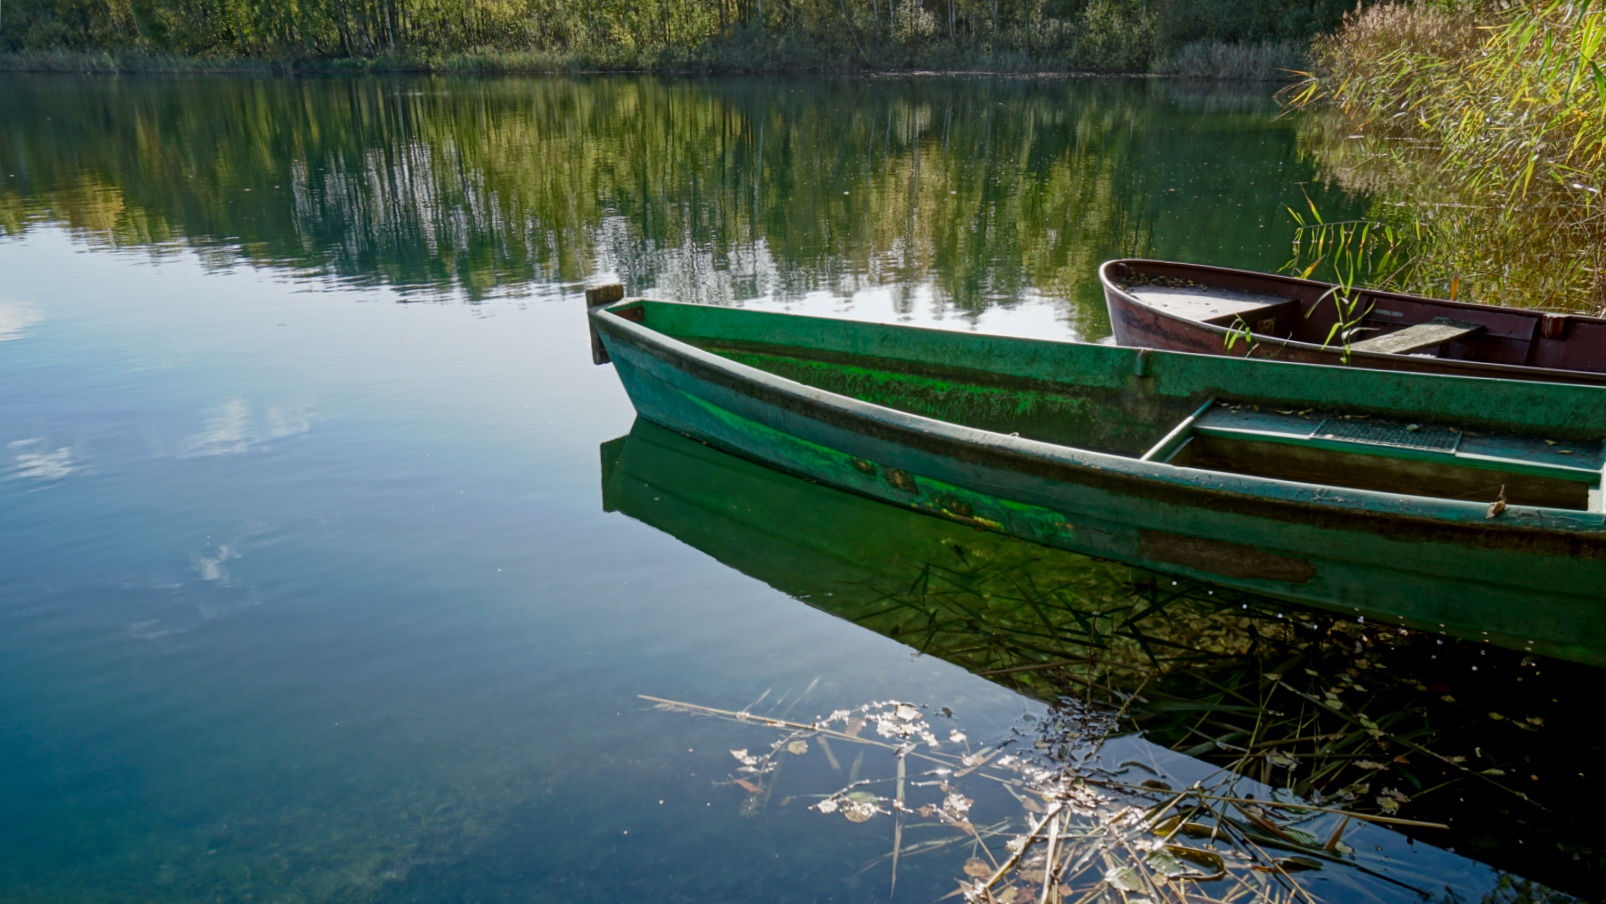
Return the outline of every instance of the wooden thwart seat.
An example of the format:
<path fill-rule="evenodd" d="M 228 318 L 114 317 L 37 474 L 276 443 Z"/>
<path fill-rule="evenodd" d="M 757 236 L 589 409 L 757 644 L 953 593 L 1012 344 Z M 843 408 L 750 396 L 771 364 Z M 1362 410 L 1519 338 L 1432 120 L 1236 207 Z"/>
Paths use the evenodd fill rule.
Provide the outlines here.
<path fill-rule="evenodd" d="M 1350 350 L 1386 354 L 1409 354 L 1485 330 L 1484 325 L 1452 320 L 1441 317 L 1400 330 L 1350 344 Z"/>
<path fill-rule="evenodd" d="M 1128 288 L 1129 293 L 1145 304 L 1169 314 L 1189 320 L 1215 324 L 1230 323 L 1239 318 L 1252 325 L 1257 314 L 1289 302 L 1287 296 L 1214 288 L 1142 286 Z"/>

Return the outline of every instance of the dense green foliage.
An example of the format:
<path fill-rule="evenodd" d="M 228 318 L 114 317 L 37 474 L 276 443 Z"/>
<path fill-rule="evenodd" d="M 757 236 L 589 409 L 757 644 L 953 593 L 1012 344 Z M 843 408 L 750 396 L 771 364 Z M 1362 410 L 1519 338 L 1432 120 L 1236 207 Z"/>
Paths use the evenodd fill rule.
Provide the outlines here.
<path fill-rule="evenodd" d="M 1337 24 L 1351 0 L 749 0 L 599 0 L 581 4 L 552 0 L 74 0 L 4 0 L 0 53 L 111 52 L 126 57 L 145 55 L 264 60 L 379 59 L 398 65 L 481 65 L 486 68 L 558 66 L 644 67 L 705 66 L 730 68 L 959 66 L 981 64 L 1007 68 L 1138 70 L 1156 67 L 1188 45 L 1209 42 L 1224 46 L 1296 40 Z"/>
<path fill-rule="evenodd" d="M 1606 4 L 1533 0 L 1503 8 L 1462 4 L 1379 6 L 1352 18 L 1340 33 L 1317 44 L 1321 73 L 1297 95 L 1301 102 L 1325 100 L 1332 119 L 1309 130 L 1309 147 L 1339 182 L 1380 196 L 1373 217 L 1408 237 L 1408 265 L 1375 275 L 1408 288 L 1508 304 L 1598 311 L 1606 302 L 1606 218 L 1602 218 L 1601 177 L 1606 152 Z"/>

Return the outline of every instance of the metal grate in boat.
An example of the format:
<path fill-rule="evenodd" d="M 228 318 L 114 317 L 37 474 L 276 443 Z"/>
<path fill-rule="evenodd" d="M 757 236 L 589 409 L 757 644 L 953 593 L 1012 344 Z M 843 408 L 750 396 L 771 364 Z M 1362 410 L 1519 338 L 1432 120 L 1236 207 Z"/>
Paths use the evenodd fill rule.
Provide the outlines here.
<path fill-rule="evenodd" d="M 1314 437 L 1357 443 L 1450 453 L 1456 449 L 1461 435 L 1459 431 L 1438 427 L 1419 427 L 1413 430 L 1411 425 L 1395 422 L 1380 422 L 1358 419 L 1327 418 L 1317 427 Z"/>

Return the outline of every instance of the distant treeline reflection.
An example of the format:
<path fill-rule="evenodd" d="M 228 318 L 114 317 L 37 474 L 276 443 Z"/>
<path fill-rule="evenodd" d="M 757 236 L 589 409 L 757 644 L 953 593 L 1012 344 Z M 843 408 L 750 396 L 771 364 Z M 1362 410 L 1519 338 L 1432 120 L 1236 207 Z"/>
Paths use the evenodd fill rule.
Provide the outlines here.
<path fill-rule="evenodd" d="M 37 222 L 64 224 L 97 243 L 139 247 L 199 246 L 219 265 L 246 262 L 362 285 L 389 285 L 423 298 L 455 293 L 470 299 L 580 281 L 598 270 L 617 272 L 630 286 L 708 302 L 921 287 L 941 304 L 972 312 L 1037 294 L 1097 303 L 1092 270 L 1105 257 L 1165 251 L 1275 266 L 1285 240 L 1264 227 L 1282 217 L 1277 190 L 1296 196 L 1292 125 L 1278 121 L 1264 91 L 1138 81 L 961 79 L 464 79 L 434 78 L 290 80 L 14 77 L 0 99 L 0 115 L 11 126 L 0 148 L 0 230 L 15 235 Z M 1237 202 L 1190 206 L 1188 191 Z"/>

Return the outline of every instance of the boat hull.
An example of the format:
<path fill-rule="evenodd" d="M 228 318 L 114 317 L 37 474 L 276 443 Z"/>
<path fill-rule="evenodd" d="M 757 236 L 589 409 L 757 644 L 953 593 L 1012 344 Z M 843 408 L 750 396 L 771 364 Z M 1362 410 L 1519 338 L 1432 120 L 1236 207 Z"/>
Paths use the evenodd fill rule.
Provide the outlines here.
<path fill-rule="evenodd" d="M 637 412 L 657 424 L 788 472 L 903 507 L 1050 546 L 1349 613 L 1606 666 L 1606 538 L 1600 516 L 1577 512 L 1571 528 L 1520 530 L 1444 504 L 1456 517 L 1435 517 L 1415 503 L 1395 503 L 1366 493 L 1268 482 L 1273 493 L 1250 494 L 1242 477 L 1151 464 L 1111 455 L 1059 448 L 892 411 L 777 378 L 663 337 L 600 308 L 593 320 Z"/>
<path fill-rule="evenodd" d="M 1606 385 L 1606 321 L 1593 317 L 1562 316 L 1460 303 L 1390 292 L 1365 292 L 1362 304 L 1376 310 L 1400 309 L 1419 323 L 1440 315 L 1487 325 L 1485 343 L 1499 347 L 1504 355 L 1532 363 L 1504 363 L 1468 358 L 1379 353 L 1352 348 L 1347 358 L 1341 343 L 1306 342 L 1260 332 L 1235 336 L 1229 327 L 1190 319 L 1145 303 L 1123 288 L 1115 273 L 1121 266 L 1141 266 L 1173 278 L 1300 299 L 1318 333 L 1330 326 L 1327 310 L 1311 309 L 1333 286 L 1308 280 L 1208 266 L 1145 261 L 1109 261 L 1100 268 L 1100 277 L 1114 338 L 1119 345 L 1204 354 L 1258 357 L 1290 362 L 1489 378 Z M 1544 366 L 1547 361 L 1571 366 Z M 1547 342 L 1547 331 L 1556 337 Z"/>

